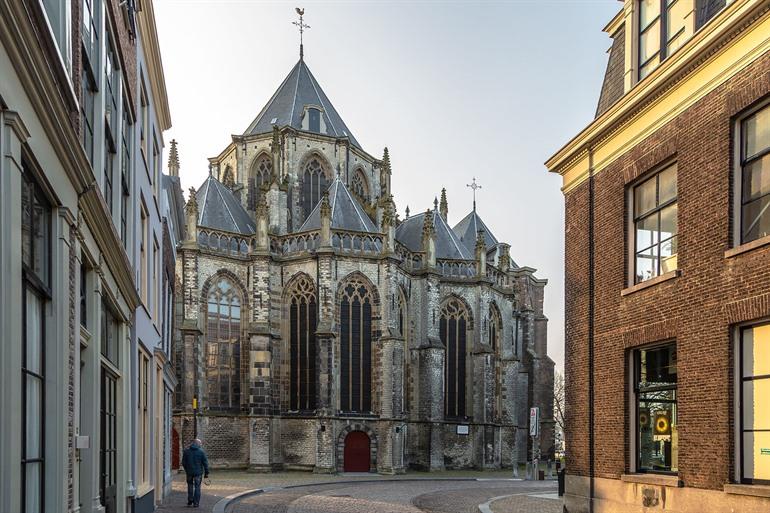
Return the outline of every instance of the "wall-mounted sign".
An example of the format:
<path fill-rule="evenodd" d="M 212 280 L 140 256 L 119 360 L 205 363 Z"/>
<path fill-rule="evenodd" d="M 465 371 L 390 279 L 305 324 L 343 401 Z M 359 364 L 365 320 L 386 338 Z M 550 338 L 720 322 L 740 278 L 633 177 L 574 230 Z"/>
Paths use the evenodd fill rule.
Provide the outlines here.
<path fill-rule="evenodd" d="M 456 433 L 459 435 L 469 435 L 469 425 L 457 425 L 456 428 Z"/>
<path fill-rule="evenodd" d="M 535 437 L 539 436 L 539 407 L 530 407 L 530 436 Z"/>
<path fill-rule="evenodd" d="M 760 448 L 760 454 L 762 455 L 766 455 L 770 456 L 770 448 Z"/>

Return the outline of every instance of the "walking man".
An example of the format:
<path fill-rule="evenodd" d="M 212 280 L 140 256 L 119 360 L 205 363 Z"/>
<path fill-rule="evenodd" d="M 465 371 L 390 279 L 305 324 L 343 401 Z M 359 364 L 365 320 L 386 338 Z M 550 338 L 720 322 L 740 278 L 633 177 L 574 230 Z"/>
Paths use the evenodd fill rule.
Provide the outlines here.
<path fill-rule="evenodd" d="M 188 449 L 184 449 L 182 464 L 186 474 L 188 492 L 187 499 L 187 507 L 199 507 L 201 492 L 201 482 L 203 478 L 208 478 L 209 474 L 209 469 L 207 455 L 201 447 L 202 443 L 200 439 L 195 439 Z"/>

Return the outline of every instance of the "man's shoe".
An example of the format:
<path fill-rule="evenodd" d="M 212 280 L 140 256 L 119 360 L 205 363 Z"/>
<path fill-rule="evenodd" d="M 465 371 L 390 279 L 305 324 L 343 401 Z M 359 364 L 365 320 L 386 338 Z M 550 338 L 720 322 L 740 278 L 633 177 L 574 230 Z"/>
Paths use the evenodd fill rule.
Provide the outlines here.
<path fill-rule="evenodd" d="M 193 501 L 188 501 L 187 504 L 188 507 L 191 507 L 193 505 Z"/>

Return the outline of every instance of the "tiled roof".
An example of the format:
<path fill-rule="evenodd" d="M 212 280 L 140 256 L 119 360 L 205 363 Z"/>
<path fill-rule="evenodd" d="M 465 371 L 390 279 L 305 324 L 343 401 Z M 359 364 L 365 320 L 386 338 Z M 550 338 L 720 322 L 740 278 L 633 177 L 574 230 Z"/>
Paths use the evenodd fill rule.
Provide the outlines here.
<path fill-rule="evenodd" d="M 199 212 L 198 225 L 204 227 L 231 232 L 246 234 L 252 234 L 256 232 L 254 222 L 234 194 L 210 174 L 207 179 L 196 192 L 196 197 Z"/>
<path fill-rule="evenodd" d="M 483 221 L 478 215 L 476 210 L 474 209 L 453 228 L 454 233 L 458 236 L 460 240 L 471 253 L 474 254 L 477 235 L 479 231 L 483 232 L 487 252 L 498 244 L 498 240 L 491 232 Z"/>
<path fill-rule="evenodd" d="M 431 210 L 436 238 L 436 258 L 454 259 L 475 260 L 474 254 L 462 243 L 443 218 L 436 210 Z M 426 213 L 420 213 L 403 220 L 396 230 L 395 239 L 412 251 L 422 251 L 422 233 L 424 220 Z"/>
<path fill-rule="evenodd" d="M 338 175 L 329 187 L 328 192 L 331 211 L 331 229 L 376 233 L 379 231 L 373 222 L 360 204 L 351 194 Z M 320 211 L 320 201 L 302 225 L 298 231 L 316 230 L 321 228 Z"/>
<path fill-rule="evenodd" d="M 304 60 L 300 59 L 268 102 L 243 134 L 246 135 L 268 133 L 272 131 L 273 125 L 284 126 L 290 126 L 298 130 L 302 130 L 302 116 L 306 105 L 313 105 L 322 107 L 326 131 L 326 135 L 349 138 L 352 144 L 359 148 L 359 144 L 338 113 L 310 71 Z"/>
<path fill-rule="evenodd" d="M 623 24 L 620 29 L 613 34 L 613 43 L 609 52 L 609 56 L 598 104 L 595 116 L 598 117 L 611 107 L 614 103 L 622 97 L 624 90 L 625 28 Z"/>

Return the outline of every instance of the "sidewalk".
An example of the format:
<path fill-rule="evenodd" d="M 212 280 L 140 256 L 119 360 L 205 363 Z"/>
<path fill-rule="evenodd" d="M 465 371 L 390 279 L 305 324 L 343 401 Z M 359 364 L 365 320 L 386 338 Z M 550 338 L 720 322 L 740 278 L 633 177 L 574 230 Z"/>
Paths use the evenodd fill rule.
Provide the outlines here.
<path fill-rule="evenodd" d="M 558 497 L 552 498 L 557 494 L 543 494 L 539 496 L 535 494 L 529 495 L 516 495 L 494 501 L 490 505 L 491 513 L 563 513 L 563 499 Z"/>

